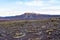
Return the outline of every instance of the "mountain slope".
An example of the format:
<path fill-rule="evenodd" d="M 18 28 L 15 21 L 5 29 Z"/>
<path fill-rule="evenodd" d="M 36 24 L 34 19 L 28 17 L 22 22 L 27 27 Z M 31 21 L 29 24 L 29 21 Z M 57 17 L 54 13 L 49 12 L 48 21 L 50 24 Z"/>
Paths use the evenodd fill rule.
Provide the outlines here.
<path fill-rule="evenodd" d="M 60 15 L 46 15 L 42 14 L 30 13 L 23 13 L 25 14 L 15 16 L 5 17 L 0 17 L 0 20 L 31 20 L 34 19 L 32 20 L 44 19 L 56 17 L 60 17 Z"/>

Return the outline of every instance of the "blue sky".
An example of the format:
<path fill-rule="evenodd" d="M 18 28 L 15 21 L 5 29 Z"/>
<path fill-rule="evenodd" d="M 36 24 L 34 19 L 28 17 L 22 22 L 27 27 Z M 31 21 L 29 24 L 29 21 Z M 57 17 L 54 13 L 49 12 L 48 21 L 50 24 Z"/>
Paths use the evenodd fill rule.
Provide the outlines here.
<path fill-rule="evenodd" d="M 26 12 L 34 12 L 42 14 L 52 14 L 57 15 L 55 14 L 60 14 L 60 0 L 0 0 L 0 16 L 9 16 L 20 15 Z"/>

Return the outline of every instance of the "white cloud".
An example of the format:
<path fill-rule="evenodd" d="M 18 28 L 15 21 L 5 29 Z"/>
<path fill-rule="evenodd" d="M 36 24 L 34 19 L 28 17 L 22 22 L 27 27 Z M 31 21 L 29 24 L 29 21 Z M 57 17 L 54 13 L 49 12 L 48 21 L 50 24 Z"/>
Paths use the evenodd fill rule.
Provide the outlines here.
<path fill-rule="evenodd" d="M 43 6 L 43 2 L 41 1 L 32 1 L 30 2 L 26 2 L 25 5 L 30 6 Z"/>
<path fill-rule="evenodd" d="M 40 11 L 40 13 L 45 14 L 56 15 L 60 15 L 60 10 L 45 10 L 47 11 L 43 10 L 45 11 Z"/>
<path fill-rule="evenodd" d="M 0 16 L 4 17 L 7 16 L 11 16 L 20 15 L 24 13 L 25 12 L 19 11 L 3 11 L 5 12 L 0 12 L 1 13 Z"/>
<path fill-rule="evenodd" d="M 60 9 L 60 5 L 56 5 L 60 2 L 56 0 L 51 0 L 47 1 L 47 3 L 43 1 L 39 0 L 32 0 L 34 1 L 26 2 L 18 2 L 16 3 L 22 5 L 26 6 L 30 6 L 31 8 L 34 7 L 40 7 L 40 9 Z"/>
<path fill-rule="evenodd" d="M 21 5 L 24 3 L 21 1 L 18 2 L 16 2 L 16 4 Z"/>

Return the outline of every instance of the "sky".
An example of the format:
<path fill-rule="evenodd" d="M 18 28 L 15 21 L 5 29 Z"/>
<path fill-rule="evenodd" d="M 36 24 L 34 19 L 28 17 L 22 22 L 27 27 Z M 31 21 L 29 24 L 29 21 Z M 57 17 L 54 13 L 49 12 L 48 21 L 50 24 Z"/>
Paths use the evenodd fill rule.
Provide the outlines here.
<path fill-rule="evenodd" d="M 26 12 L 34 12 L 38 14 L 38 13 L 43 14 L 58 15 L 60 15 L 60 0 L 0 0 L 0 16 L 9 16 L 20 15 Z"/>

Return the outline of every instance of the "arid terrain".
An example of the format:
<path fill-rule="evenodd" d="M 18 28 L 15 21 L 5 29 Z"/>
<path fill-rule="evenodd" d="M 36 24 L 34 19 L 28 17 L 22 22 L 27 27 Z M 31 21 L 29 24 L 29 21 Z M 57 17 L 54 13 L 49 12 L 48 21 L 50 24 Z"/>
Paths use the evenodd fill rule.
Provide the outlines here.
<path fill-rule="evenodd" d="M 51 19 L 39 20 L 17 20 L 13 21 L 15 20 L 11 21 L 4 21 L 0 22 L 0 40 L 60 40 L 60 18 L 49 18 Z"/>

